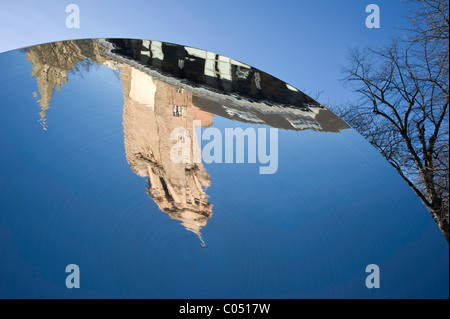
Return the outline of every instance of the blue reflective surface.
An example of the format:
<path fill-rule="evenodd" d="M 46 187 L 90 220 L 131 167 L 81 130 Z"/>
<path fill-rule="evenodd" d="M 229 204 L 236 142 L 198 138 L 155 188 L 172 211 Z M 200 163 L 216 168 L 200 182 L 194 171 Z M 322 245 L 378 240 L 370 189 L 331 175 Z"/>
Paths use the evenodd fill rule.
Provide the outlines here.
<path fill-rule="evenodd" d="M 137 99 L 147 100 L 135 86 L 148 80 L 131 65 L 114 66 L 91 56 L 95 64 L 74 60 L 75 69 L 61 67 L 62 63 L 50 59 L 39 64 L 27 50 L 6 52 L 0 55 L 0 96 L 2 115 L 0 119 L 0 251 L 0 297 L 91 298 L 449 298 L 449 262 L 448 245 L 435 223 L 410 189 L 382 157 L 355 131 L 346 127 L 336 131 L 278 129 L 278 171 L 274 174 L 260 176 L 257 163 L 204 163 L 194 169 L 202 186 L 199 196 L 204 196 L 204 215 L 194 223 L 158 194 L 149 172 L 157 163 L 162 175 L 177 188 L 182 181 L 190 183 L 190 175 L 177 176 L 179 168 L 166 164 L 162 150 L 160 160 L 142 169 L 142 158 L 135 155 L 156 143 L 161 149 L 170 138 L 164 130 L 177 120 L 165 114 L 172 114 L 172 108 L 158 100 L 158 92 L 170 92 L 171 85 L 152 77 L 156 92 L 153 109 Z M 204 131 L 209 125 L 223 132 L 226 128 L 269 128 L 268 122 L 239 121 L 233 114 L 227 117 L 214 114 L 214 100 L 210 107 L 187 103 L 186 118 L 201 119 Z M 381 274 L 381 289 L 368 289 L 365 285 L 367 264 L 378 264 Z M 65 267 L 73 263 L 80 267 L 80 289 L 67 289 Z M 44 103 L 46 92 L 51 92 L 48 106 Z M 209 249 L 201 248 L 203 240 Z"/>

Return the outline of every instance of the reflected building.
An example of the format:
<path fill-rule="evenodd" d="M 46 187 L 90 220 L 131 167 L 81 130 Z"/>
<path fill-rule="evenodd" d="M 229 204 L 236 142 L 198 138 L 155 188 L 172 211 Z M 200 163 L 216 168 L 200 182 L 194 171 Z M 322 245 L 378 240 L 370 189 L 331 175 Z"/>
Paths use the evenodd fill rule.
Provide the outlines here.
<path fill-rule="evenodd" d="M 194 120 L 199 120 L 202 126 L 210 126 L 212 122 L 212 115 L 197 108 L 192 104 L 192 97 L 190 93 L 154 79 L 148 74 L 124 64 L 121 69 L 121 77 L 124 94 L 123 126 L 124 130 L 126 158 L 132 170 L 141 177 L 148 177 L 148 192 L 159 208 L 172 218 L 180 221 L 186 229 L 198 235 L 204 247 L 200 232 L 201 227 L 205 226 L 212 213 L 212 204 L 208 202 L 205 190 L 210 184 L 210 177 L 201 163 L 176 163 L 171 158 L 171 149 L 174 143 L 171 139 L 171 132 L 178 128 L 183 128 L 189 133 L 184 142 L 189 144 L 190 158 L 194 158 L 196 152 L 200 152 L 194 125 Z"/>
<path fill-rule="evenodd" d="M 36 77 L 40 98 L 37 102 L 39 103 L 41 109 L 40 116 L 40 122 L 44 129 L 47 129 L 46 120 L 46 112 L 49 108 L 51 99 L 55 89 L 61 91 L 61 85 L 67 82 L 68 72 L 74 69 L 74 66 L 85 59 L 79 54 L 73 54 L 79 50 L 75 44 L 70 41 L 64 41 L 48 44 L 35 46 L 28 48 L 26 55 L 27 60 L 33 63 L 31 76 Z M 34 97 L 38 97 L 37 92 L 33 92 Z"/>
<path fill-rule="evenodd" d="M 87 71 L 94 66 L 104 65 L 120 73 L 124 100 L 123 115 L 124 142 L 127 161 L 134 173 L 147 179 L 147 191 L 159 208 L 173 219 L 179 220 L 184 227 L 198 236 L 205 247 L 201 234 L 201 229 L 212 215 L 212 206 L 205 191 L 211 182 L 202 162 L 176 163 L 171 158 L 171 147 L 177 142 L 170 138 L 174 129 L 183 128 L 188 134 L 183 143 L 188 143 L 191 160 L 200 153 L 194 121 L 205 127 L 212 126 L 213 114 L 241 122 L 269 125 L 273 127 L 290 130 L 311 130 L 337 133 L 350 127 L 335 115 L 310 97 L 278 79 L 245 64 L 213 53 L 189 47 L 155 41 L 122 39 L 89 39 L 87 40 L 66 41 L 34 46 L 27 49 L 26 58 L 33 64 L 32 75 L 36 77 L 39 95 L 40 118 L 43 128 L 47 129 L 46 118 L 54 90 L 61 91 L 61 85 L 67 82 L 69 72 Z"/>
<path fill-rule="evenodd" d="M 104 47 L 104 53 L 113 59 L 128 64 L 145 72 L 162 81 L 191 91 L 193 96 L 193 104 L 207 112 L 237 121 L 258 124 L 265 124 L 273 127 L 290 130 L 312 130 L 326 132 L 339 132 L 350 127 L 337 116 L 312 98 L 288 84 L 264 72 L 245 64 L 218 54 L 190 47 L 157 41 L 128 39 L 98 39 L 97 42 Z"/>

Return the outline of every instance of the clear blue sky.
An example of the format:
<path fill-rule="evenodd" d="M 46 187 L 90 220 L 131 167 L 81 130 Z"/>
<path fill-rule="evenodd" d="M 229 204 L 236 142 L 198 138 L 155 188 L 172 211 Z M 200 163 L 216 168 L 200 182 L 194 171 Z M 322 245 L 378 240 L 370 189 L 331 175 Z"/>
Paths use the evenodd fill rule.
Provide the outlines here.
<path fill-rule="evenodd" d="M 181 1 L 90 1 L 78 0 L 68 1 L 54 0 L 38 1 L 34 0 L 12 1 L 0 0 L 0 52 L 35 44 L 60 40 L 95 37 L 125 37 L 158 40 L 192 46 L 222 54 L 249 64 L 273 75 L 311 95 L 323 90 L 319 98 L 320 103 L 339 103 L 356 98 L 338 80 L 343 77 L 339 69 L 346 64 L 349 47 L 387 44 L 394 35 L 398 33 L 398 28 L 407 25 L 406 17 L 411 5 L 403 1 L 384 0 L 370 1 L 353 0 L 341 1 L 326 0 L 320 1 L 210 1 L 203 0 Z M 80 29 L 69 29 L 64 25 L 67 14 L 64 9 L 70 2 L 80 6 L 81 22 Z M 365 25 L 366 14 L 365 9 L 370 2 L 380 6 L 381 29 L 368 29 Z"/>

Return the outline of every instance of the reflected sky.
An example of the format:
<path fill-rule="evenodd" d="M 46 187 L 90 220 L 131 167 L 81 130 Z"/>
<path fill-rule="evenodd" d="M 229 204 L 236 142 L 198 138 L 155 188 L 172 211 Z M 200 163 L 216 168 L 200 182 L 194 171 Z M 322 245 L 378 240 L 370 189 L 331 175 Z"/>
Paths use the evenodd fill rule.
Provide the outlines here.
<path fill-rule="evenodd" d="M 33 63 L 32 76 L 36 78 L 38 89 L 33 94 L 41 108 L 40 121 L 43 129 L 47 130 L 47 111 L 55 91 L 61 91 L 61 85 L 66 84 L 69 72 L 89 72 L 93 67 L 106 66 L 119 74 L 124 98 L 123 114 L 124 142 L 127 161 L 134 173 L 147 178 L 147 191 L 159 208 L 172 218 L 181 221 L 184 227 L 198 236 L 205 249 L 206 245 L 201 236 L 200 230 L 212 215 L 212 206 L 205 191 L 210 184 L 210 177 L 201 163 L 174 163 L 170 156 L 173 145 L 171 134 L 177 128 L 184 128 L 190 137 L 189 143 L 190 157 L 194 158 L 194 153 L 201 152 L 194 121 L 199 121 L 199 127 L 212 127 L 214 114 L 240 122 L 268 125 L 289 130 L 303 130 L 312 129 L 318 131 L 339 132 L 350 127 L 313 99 L 289 85 L 251 66 L 217 54 L 193 48 L 156 41 L 120 39 L 98 39 L 61 42 L 30 47 L 26 52 L 27 60 Z"/>
<path fill-rule="evenodd" d="M 202 50 L 154 41 L 113 39 L 96 39 L 52 43 L 0 54 L 2 116 L 0 120 L 1 159 L 0 232 L 0 297 L 276 298 L 415 297 L 448 297 L 448 245 L 424 207 L 392 169 L 367 142 L 327 109 L 290 85 L 244 63 Z M 198 150 L 201 132 L 208 128 L 279 128 L 278 171 L 272 175 L 259 175 L 257 166 L 251 163 L 175 163 L 170 159 L 171 132 L 180 126 L 189 132 L 191 156 Z M 365 265 L 377 263 L 382 271 L 382 289 L 366 289 Z M 65 265 L 77 263 L 81 270 L 81 289 L 65 288 Z"/>

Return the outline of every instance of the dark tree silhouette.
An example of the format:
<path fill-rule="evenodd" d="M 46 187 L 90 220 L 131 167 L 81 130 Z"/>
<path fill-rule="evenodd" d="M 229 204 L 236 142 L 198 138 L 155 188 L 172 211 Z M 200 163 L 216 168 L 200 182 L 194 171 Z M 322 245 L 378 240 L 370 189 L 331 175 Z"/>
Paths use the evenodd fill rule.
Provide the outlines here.
<path fill-rule="evenodd" d="M 449 107 L 449 0 L 417 0 L 412 2 L 416 10 L 411 10 L 410 20 L 411 28 L 402 30 L 402 34 L 389 45 L 380 49 L 353 49 L 350 54 L 350 66 L 344 69 L 345 82 L 353 88 L 360 98 L 354 105 L 335 107 L 334 111 L 367 139 L 376 147 L 414 191 L 427 208 L 448 241 L 449 235 Z"/>

